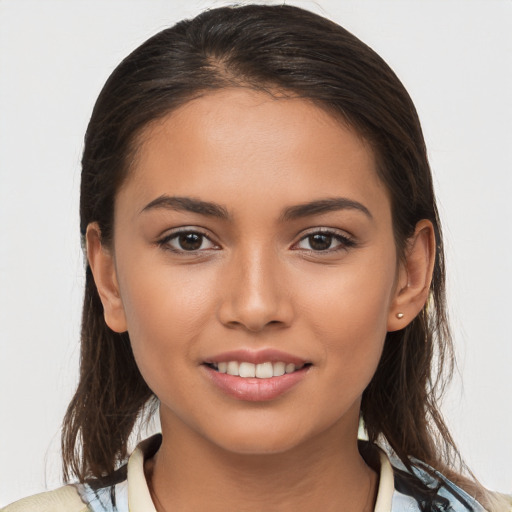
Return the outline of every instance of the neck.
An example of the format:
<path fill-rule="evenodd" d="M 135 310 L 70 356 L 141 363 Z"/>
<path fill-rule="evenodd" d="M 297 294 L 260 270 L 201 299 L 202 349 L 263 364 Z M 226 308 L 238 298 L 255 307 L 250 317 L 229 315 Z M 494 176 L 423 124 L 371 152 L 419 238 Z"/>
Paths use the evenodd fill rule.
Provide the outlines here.
<path fill-rule="evenodd" d="M 188 439 L 183 439 L 183 431 L 178 436 L 175 426 L 168 433 L 162 424 L 163 439 L 162 445 L 156 455 L 146 463 L 146 475 L 155 506 L 158 512 L 205 510 L 223 512 L 227 510 L 261 511 L 264 507 L 276 512 L 286 511 L 303 512 L 319 509 L 323 511 L 350 510 L 356 512 L 367 512 L 373 510 L 377 485 L 377 475 L 366 464 L 358 452 L 356 434 L 350 435 L 350 441 L 333 426 L 333 432 L 325 432 L 302 445 L 282 453 L 250 455 L 233 453 L 212 444 L 194 432 L 187 432 Z"/>

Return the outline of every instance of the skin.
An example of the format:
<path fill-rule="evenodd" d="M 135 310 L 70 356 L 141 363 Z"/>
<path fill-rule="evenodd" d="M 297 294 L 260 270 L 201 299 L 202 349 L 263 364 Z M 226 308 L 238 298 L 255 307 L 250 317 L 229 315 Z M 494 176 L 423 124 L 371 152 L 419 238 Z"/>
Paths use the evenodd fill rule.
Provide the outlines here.
<path fill-rule="evenodd" d="M 367 466 L 356 448 L 361 396 L 377 368 L 387 331 L 403 328 L 420 311 L 427 297 L 433 263 L 434 234 L 430 222 L 421 220 L 409 244 L 405 261 L 401 264 L 395 248 L 389 194 L 377 175 L 373 151 L 354 131 L 318 107 L 302 99 L 281 99 L 240 87 L 214 92 L 186 104 L 145 129 L 134 168 L 116 196 L 113 247 L 102 246 L 98 226 L 91 223 L 87 235 L 89 259 L 105 310 L 105 321 L 115 332 L 129 331 L 136 360 L 144 379 L 159 398 L 163 441 L 160 451 L 146 465 L 147 477 L 158 510 L 262 510 L 372 510 L 377 484 L 376 473 Z M 216 354 L 240 348 L 251 350 L 275 348 L 312 363 L 299 383 L 276 399 L 260 402 L 234 399 L 213 386 L 203 362 Z M 220 204 L 230 216 L 229 220 L 150 204 L 164 195 L 187 197 Z M 280 220 L 283 209 L 308 202 L 341 197 L 363 206 L 338 209 L 290 220 Z M 170 238 L 177 228 L 204 233 L 196 250 L 187 252 L 176 237 Z M 327 230 L 346 239 L 324 238 L 326 249 L 319 250 L 310 235 Z"/>

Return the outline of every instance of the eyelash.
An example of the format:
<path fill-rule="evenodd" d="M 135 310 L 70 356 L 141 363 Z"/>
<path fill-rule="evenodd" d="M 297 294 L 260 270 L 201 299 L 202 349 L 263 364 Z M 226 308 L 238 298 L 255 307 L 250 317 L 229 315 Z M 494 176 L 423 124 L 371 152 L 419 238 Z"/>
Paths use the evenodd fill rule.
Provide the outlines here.
<path fill-rule="evenodd" d="M 310 249 L 301 249 L 307 252 L 321 255 L 326 254 L 332 254 L 341 251 L 345 251 L 357 245 L 355 240 L 349 236 L 343 235 L 338 232 L 323 228 L 308 233 L 299 240 L 295 245 L 316 235 L 322 235 L 332 237 L 332 239 L 338 241 L 339 245 L 333 249 L 318 250 Z M 165 250 L 167 250 L 180 255 L 198 255 L 198 253 L 203 251 L 198 249 L 189 251 L 182 249 L 177 249 L 169 245 L 172 240 L 177 239 L 180 235 L 189 234 L 199 235 L 199 236 L 207 239 L 213 244 L 209 236 L 205 233 L 196 229 L 183 229 L 169 234 L 156 242 L 158 246 Z"/>
<path fill-rule="evenodd" d="M 196 229 L 183 229 L 169 234 L 157 241 L 157 245 L 164 249 L 164 250 L 168 250 L 177 254 L 188 254 L 192 255 L 197 254 L 200 250 L 187 251 L 183 249 L 176 249 L 169 245 L 170 241 L 177 238 L 181 235 L 187 234 L 191 234 L 198 235 L 208 240 L 213 243 L 210 238 L 207 234 Z"/>
<path fill-rule="evenodd" d="M 329 254 L 336 253 L 340 251 L 345 251 L 351 248 L 356 246 L 356 241 L 352 238 L 350 236 L 344 235 L 336 231 L 331 230 L 323 228 L 325 229 L 318 229 L 314 231 L 308 233 L 300 239 L 298 243 L 316 235 L 322 235 L 332 237 L 332 239 L 339 242 L 339 244 L 336 248 L 332 249 L 321 250 L 305 249 L 304 250 L 310 253 L 321 254 Z"/>

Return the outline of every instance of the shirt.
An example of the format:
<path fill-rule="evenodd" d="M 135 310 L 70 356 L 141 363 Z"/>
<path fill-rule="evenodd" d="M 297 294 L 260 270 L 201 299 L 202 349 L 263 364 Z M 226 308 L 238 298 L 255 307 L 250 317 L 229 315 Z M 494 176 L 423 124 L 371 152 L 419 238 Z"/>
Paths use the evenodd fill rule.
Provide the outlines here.
<path fill-rule="evenodd" d="M 144 473 L 144 460 L 156 453 L 161 443 L 161 435 L 157 434 L 140 443 L 130 456 L 126 467 L 119 471 L 119 481 L 113 486 L 102 487 L 95 484 L 81 484 L 69 485 L 55 491 L 40 494 L 17 502 L 4 508 L 0 512 L 157 512 L 152 501 Z M 432 476 L 428 471 L 429 467 L 419 461 L 414 461 L 412 470 L 417 479 L 397 458 L 389 457 L 383 450 L 379 450 L 380 466 L 378 491 L 374 512 L 485 512 L 484 508 L 471 496 L 439 473 L 434 471 Z M 418 485 L 418 480 L 425 485 Z"/>

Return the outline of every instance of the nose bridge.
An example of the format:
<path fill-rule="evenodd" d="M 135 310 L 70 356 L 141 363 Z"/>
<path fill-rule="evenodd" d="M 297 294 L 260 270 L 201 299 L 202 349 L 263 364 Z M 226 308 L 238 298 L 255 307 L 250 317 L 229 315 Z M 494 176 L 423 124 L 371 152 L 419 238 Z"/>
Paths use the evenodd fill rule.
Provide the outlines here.
<path fill-rule="evenodd" d="M 220 309 L 220 321 L 229 327 L 242 326 L 251 331 L 260 331 L 270 324 L 283 326 L 288 325 L 291 320 L 291 305 L 283 283 L 284 275 L 282 266 L 284 263 L 269 242 L 261 241 L 241 246 L 235 250 L 226 270 L 227 275 L 223 285 L 225 288 Z"/>

